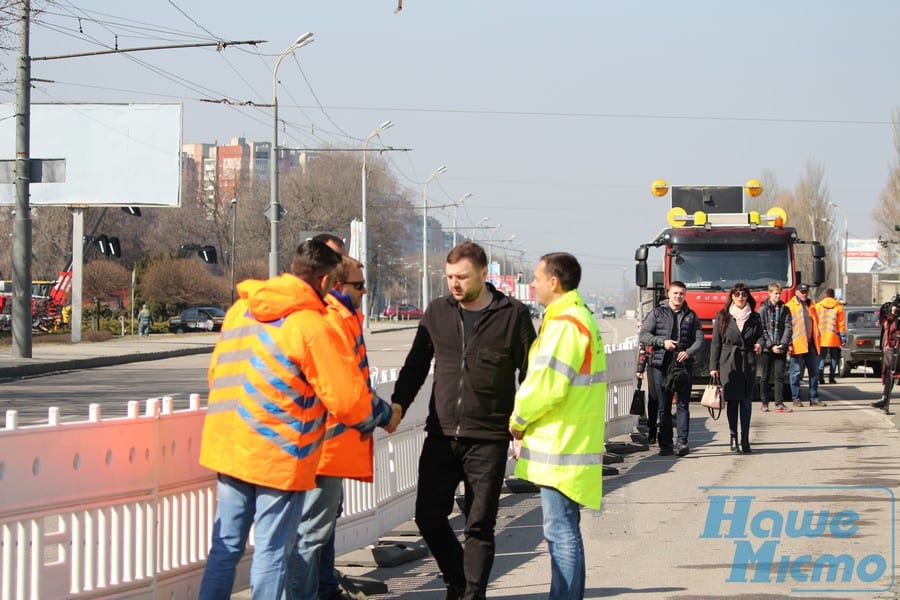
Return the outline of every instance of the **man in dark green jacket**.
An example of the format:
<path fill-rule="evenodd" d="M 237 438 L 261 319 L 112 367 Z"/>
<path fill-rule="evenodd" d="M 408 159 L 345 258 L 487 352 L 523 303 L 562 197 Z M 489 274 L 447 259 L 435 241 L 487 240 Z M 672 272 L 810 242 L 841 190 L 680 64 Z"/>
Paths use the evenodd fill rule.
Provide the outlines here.
<path fill-rule="evenodd" d="M 423 315 L 412 346 L 395 386 L 392 401 L 403 407 L 404 415 L 425 381 L 434 357 L 434 376 L 426 427 L 427 436 L 421 452 L 415 520 L 441 571 L 448 586 L 447 598 L 484 598 L 494 556 L 494 532 L 510 437 L 507 427 L 514 402 L 517 375 L 520 382 L 525 375 L 529 347 L 536 336 L 528 308 L 486 283 L 487 261 L 483 247 L 467 240 L 453 249 L 447 256 L 446 273 L 449 295 L 434 300 Z M 455 491 L 461 480 L 466 484 L 465 548 L 461 546 L 448 522 Z"/>

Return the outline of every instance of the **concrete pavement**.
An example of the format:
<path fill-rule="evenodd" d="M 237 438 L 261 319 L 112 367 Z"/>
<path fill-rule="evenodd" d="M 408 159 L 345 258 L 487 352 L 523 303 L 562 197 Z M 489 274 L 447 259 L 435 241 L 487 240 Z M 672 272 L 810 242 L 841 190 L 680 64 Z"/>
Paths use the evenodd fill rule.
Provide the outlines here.
<path fill-rule="evenodd" d="M 587 598 L 615 596 L 625 598 L 896 598 L 896 514 L 894 491 L 900 487 L 900 418 L 868 407 L 881 394 L 878 380 L 855 375 L 820 389 L 826 408 L 800 408 L 789 414 L 761 413 L 755 404 L 751 432 L 754 454 L 745 456 L 729 453 L 726 416 L 714 422 L 697 403 L 693 403 L 690 440 L 692 451 L 686 458 L 660 457 L 650 449 L 626 455 L 618 476 L 604 478 L 604 504 L 600 511 L 581 511 L 587 563 Z M 497 553 L 488 596 L 536 600 L 547 596 L 551 569 L 541 530 L 540 498 L 531 492 L 503 496 L 497 531 Z M 34 344 L 32 359 L 12 359 L 9 346 L 0 348 L 0 379 L 211 351 L 215 334 L 156 335 L 147 338 L 129 337 L 100 343 Z M 390 568 L 341 567 L 347 575 L 369 577 L 386 582 L 391 593 L 371 598 L 443 599 L 444 590 L 434 561 L 429 557 Z M 414 546 L 418 541 L 412 525 L 383 537 Z M 826 568 L 834 560 L 843 561 L 840 567 Z M 457 514 L 453 522 L 459 531 L 462 522 Z M 373 330 L 397 324 L 373 324 Z M 774 563 L 771 569 L 752 564 Z"/>
<path fill-rule="evenodd" d="M 735 455 L 729 451 L 727 419 L 712 420 L 697 402 L 692 403 L 690 454 L 684 458 L 658 457 L 654 448 L 626 456 L 619 475 L 604 478 L 604 501 L 600 511 L 582 510 L 582 525 L 587 561 L 587 598 L 845 598 L 898 598 L 894 574 L 899 562 L 895 554 L 896 508 L 893 491 L 900 487 L 900 439 L 897 416 L 889 417 L 868 405 L 881 394 L 878 382 L 857 376 L 821 388 L 826 408 L 798 408 L 791 414 L 761 413 L 755 403 L 751 429 L 752 455 Z M 540 500 L 536 493 L 504 494 L 498 521 L 497 553 L 487 597 L 536 600 L 548 597 L 550 575 L 549 556 L 542 536 Z M 442 599 L 445 592 L 435 563 L 430 557 L 391 568 L 341 568 L 348 575 L 364 575 L 386 582 L 391 593 L 370 598 Z M 830 554 L 854 563 L 846 582 L 842 571 L 829 583 L 827 570 L 814 571 L 813 560 L 827 561 Z M 775 562 L 773 569 L 741 568 L 755 552 L 757 560 Z M 852 535 L 835 523 L 839 513 L 849 522 L 857 515 Z M 748 513 L 747 527 L 731 529 L 744 508 Z M 417 537 L 386 536 L 413 545 Z M 458 513 L 453 521 L 458 532 L 463 526 Z M 816 533 L 818 522 L 830 524 Z M 765 517 L 753 518 L 762 509 Z"/>

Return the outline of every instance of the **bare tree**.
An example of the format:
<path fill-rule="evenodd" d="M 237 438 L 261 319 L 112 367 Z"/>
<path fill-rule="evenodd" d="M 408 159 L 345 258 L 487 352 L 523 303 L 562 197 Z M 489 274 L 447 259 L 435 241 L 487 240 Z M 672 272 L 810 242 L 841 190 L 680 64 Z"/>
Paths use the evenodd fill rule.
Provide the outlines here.
<path fill-rule="evenodd" d="M 838 252 L 839 235 L 836 227 L 830 226 L 824 220 L 834 223 L 833 213 L 829 207 L 831 200 L 830 192 L 825 177 L 824 166 L 811 160 L 807 162 L 805 175 L 797 183 L 791 193 L 781 195 L 779 199 L 788 216 L 788 224 L 795 227 L 801 240 L 808 241 L 818 241 L 825 245 L 828 253 Z M 799 252 L 797 258 L 798 269 L 807 274 L 812 274 L 812 259 L 809 252 Z M 832 281 L 836 281 L 836 272 L 829 275 Z"/>
<path fill-rule="evenodd" d="M 177 309 L 192 305 L 205 304 L 226 305 L 231 299 L 230 282 L 224 277 L 214 276 L 207 271 L 204 263 L 197 259 L 160 259 L 150 264 L 142 274 L 139 285 L 141 296 L 145 301 L 150 301 L 162 306 L 168 306 Z"/>
<path fill-rule="evenodd" d="M 890 167 L 888 180 L 880 195 L 878 203 L 872 213 L 872 218 L 879 234 L 887 238 L 897 239 L 898 235 L 895 231 L 895 226 L 900 224 L 900 108 L 896 108 L 893 115 L 893 138 L 895 153 Z"/>
<path fill-rule="evenodd" d="M 83 278 L 83 293 L 88 298 L 97 298 L 104 299 L 112 297 L 120 297 L 130 293 L 131 273 L 121 265 L 111 260 L 102 259 L 91 261 L 85 264 Z"/>

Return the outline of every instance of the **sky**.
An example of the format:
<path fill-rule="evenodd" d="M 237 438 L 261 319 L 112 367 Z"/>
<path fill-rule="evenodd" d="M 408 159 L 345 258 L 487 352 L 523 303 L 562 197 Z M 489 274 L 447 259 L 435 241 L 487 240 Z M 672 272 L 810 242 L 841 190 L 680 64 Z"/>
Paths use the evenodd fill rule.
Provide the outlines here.
<path fill-rule="evenodd" d="M 32 102 L 183 102 L 183 142 L 225 142 L 238 135 L 254 142 L 271 140 L 272 109 L 208 103 L 208 98 L 271 103 L 274 60 L 301 34 L 312 31 L 315 41 L 283 60 L 278 71 L 279 117 L 285 121 L 280 140 L 285 146 L 360 148 L 367 135 L 387 119 L 395 125 L 381 135 L 382 145 L 411 150 L 386 154 L 399 181 L 421 197 L 424 182 L 440 165 L 447 168 L 428 185 L 429 204 L 451 204 L 471 192 L 459 213 L 459 227 L 501 225 L 495 230 L 470 230 L 472 237 L 490 236 L 523 254 L 531 265 L 545 252 L 569 251 L 579 258 L 584 269 L 582 291 L 611 295 L 633 283 L 634 250 L 664 228 L 668 200 L 652 197 L 649 185 L 659 177 L 674 185 L 738 185 L 772 171 L 782 188 L 792 189 L 811 161 L 822 165 L 832 199 L 847 213 L 850 238 L 876 237 L 871 215 L 896 157 L 891 119 L 900 102 L 898 71 L 900 4 L 894 0 L 782 2 L 660 1 L 405 0 L 397 13 L 397 0 L 352 0 L 223 2 L 207 0 L 90 1 L 56 0 L 31 26 L 32 57 L 129 47 L 229 40 L 266 40 L 257 46 L 231 46 L 222 51 L 200 48 L 34 62 L 32 77 L 52 81 L 34 83 Z M 430 212 L 450 226 L 452 210 Z M 11 78 L 14 56 L 2 58 Z M 0 99 L 13 102 L 12 87 Z"/>

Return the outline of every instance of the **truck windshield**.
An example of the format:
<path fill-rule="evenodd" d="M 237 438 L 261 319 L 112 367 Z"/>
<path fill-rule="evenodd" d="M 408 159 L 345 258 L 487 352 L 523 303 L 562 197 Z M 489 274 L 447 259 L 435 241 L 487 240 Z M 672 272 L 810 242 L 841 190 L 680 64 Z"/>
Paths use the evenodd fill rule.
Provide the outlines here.
<path fill-rule="evenodd" d="M 765 289 L 773 280 L 785 287 L 792 285 L 789 248 L 783 247 L 773 248 L 757 247 L 747 248 L 728 246 L 712 248 L 699 248 L 681 247 L 670 251 L 671 279 L 683 281 L 688 289 L 705 289 L 728 290 L 737 282 L 742 282 L 752 289 Z"/>

